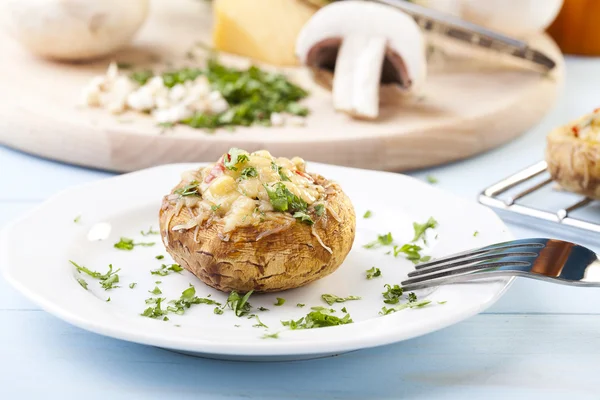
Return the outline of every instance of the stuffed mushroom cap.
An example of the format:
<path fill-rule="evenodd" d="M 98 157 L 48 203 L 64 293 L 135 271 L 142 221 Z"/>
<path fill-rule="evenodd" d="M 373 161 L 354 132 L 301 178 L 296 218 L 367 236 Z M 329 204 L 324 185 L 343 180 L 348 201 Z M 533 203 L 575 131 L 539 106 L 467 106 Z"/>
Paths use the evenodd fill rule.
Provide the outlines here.
<path fill-rule="evenodd" d="M 267 151 L 248 152 L 233 148 L 221 157 L 217 163 L 183 174 L 181 182 L 164 198 L 160 212 L 160 225 L 163 242 L 174 260 L 208 285 L 222 291 L 255 292 L 273 292 L 299 287 L 330 274 L 340 266 L 351 249 L 355 234 L 355 213 L 351 202 L 338 185 L 317 174 L 306 172 L 304 160 L 297 158 L 275 158 Z"/>
<path fill-rule="evenodd" d="M 555 181 L 560 184 L 563 189 L 581 194 L 594 199 L 600 199 L 600 109 L 596 109 L 593 113 L 586 115 L 571 123 L 553 130 L 547 137 L 546 160 L 548 164 L 548 170 Z"/>

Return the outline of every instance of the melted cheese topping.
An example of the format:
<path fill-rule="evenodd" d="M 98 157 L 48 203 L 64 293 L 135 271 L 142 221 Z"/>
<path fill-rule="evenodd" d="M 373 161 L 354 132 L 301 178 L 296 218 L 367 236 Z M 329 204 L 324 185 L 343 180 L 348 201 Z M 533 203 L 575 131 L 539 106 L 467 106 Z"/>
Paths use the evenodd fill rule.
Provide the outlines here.
<path fill-rule="evenodd" d="M 593 114 L 584 117 L 575 123 L 571 128 L 571 134 L 576 137 L 583 140 L 598 142 L 600 141 L 600 109 L 596 109 Z"/>
<path fill-rule="evenodd" d="M 194 216 L 187 224 L 174 226 L 172 230 L 190 229 L 210 219 L 219 219 L 223 221 L 223 233 L 232 232 L 236 227 L 257 225 L 266 220 L 281 220 L 283 225 L 295 222 L 292 213 L 275 210 L 265 186 L 271 188 L 275 185 L 284 185 L 287 190 L 305 202 L 308 209 L 314 210 L 315 205 L 324 204 L 327 196 L 325 187 L 315 183 L 314 178 L 305 171 L 305 162 L 300 158 L 274 158 L 269 152 L 264 150 L 251 153 L 233 148 L 216 163 L 195 171 L 188 171 L 183 174 L 179 190 L 186 185 L 197 191 L 194 195 L 184 196 L 176 192 L 169 197 L 177 203 L 176 212 L 180 211 L 183 207 L 187 207 Z"/>

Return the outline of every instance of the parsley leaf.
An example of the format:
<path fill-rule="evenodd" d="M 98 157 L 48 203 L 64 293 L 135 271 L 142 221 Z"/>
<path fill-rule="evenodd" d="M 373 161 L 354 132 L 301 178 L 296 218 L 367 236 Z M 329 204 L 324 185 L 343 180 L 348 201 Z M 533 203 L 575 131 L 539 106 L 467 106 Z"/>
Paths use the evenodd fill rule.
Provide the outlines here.
<path fill-rule="evenodd" d="M 258 173 L 256 168 L 254 167 L 247 167 L 242 170 L 239 180 L 240 179 L 241 180 L 245 179 L 254 178 L 258 176 Z"/>
<path fill-rule="evenodd" d="M 159 255 L 155 256 L 155 259 L 160 260 L 164 259 L 164 255 Z"/>
<path fill-rule="evenodd" d="M 86 281 L 82 278 L 78 277 L 76 277 L 77 282 L 86 290 L 88 290 L 88 285 Z"/>
<path fill-rule="evenodd" d="M 325 211 L 325 206 L 322 204 L 316 204 L 314 207 L 315 212 L 318 217 L 319 215 L 319 217 L 323 215 Z"/>
<path fill-rule="evenodd" d="M 367 219 L 371 217 L 372 216 L 372 212 L 369 210 L 368 210 L 364 213 L 363 218 L 366 219 Z"/>
<path fill-rule="evenodd" d="M 154 295 L 158 295 L 162 294 L 162 291 L 157 287 L 159 286 L 155 286 L 155 288 L 151 291 L 148 292 Z"/>
<path fill-rule="evenodd" d="M 236 148 L 231 148 L 228 153 L 223 156 L 223 163 L 225 167 L 230 170 L 237 171 L 238 169 L 237 165 L 245 163 L 249 160 L 248 154 L 243 150 Z"/>
<path fill-rule="evenodd" d="M 239 317 L 243 316 L 249 313 L 252 307 L 248 300 L 251 295 L 254 291 L 250 291 L 243 296 L 240 296 L 236 291 L 232 291 L 228 297 L 226 304 L 229 308 L 233 310 L 236 316 Z"/>
<path fill-rule="evenodd" d="M 264 324 L 256 314 L 252 314 L 248 316 L 248 319 L 254 318 L 257 320 L 257 324 L 254 324 L 253 327 L 258 328 L 262 328 L 260 327 L 267 328 L 268 330 L 268 326 Z"/>
<path fill-rule="evenodd" d="M 270 339 L 268 338 L 274 339 L 278 339 L 279 337 L 279 332 L 275 332 L 277 333 L 269 334 L 265 334 L 260 338 L 265 339 Z"/>
<path fill-rule="evenodd" d="M 331 306 L 335 303 L 341 303 L 347 301 L 355 300 L 359 300 L 362 298 L 358 296 L 350 296 L 343 298 L 335 295 L 329 294 L 323 294 L 321 297 L 325 302 Z"/>
<path fill-rule="evenodd" d="M 276 300 L 277 300 L 275 304 L 273 305 L 277 306 L 281 306 L 285 303 L 285 299 L 283 298 L 277 297 Z"/>
<path fill-rule="evenodd" d="M 270 310 L 266 308 L 261 306 L 261 307 L 258 308 L 259 311 L 268 311 Z"/>
<path fill-rule="evenodd" d="M 377 277 L 381 276 L 381 272 L 379 268 L 372 267 L 371 269 L 366 270 L 366 276 L 368 280 L 370 280 L 376 277 Z"/>
<path fill-rule="evenodd" d="M 412 302 L 416 302 L 417 301 L 417 297 L 415 293 L 414 292 L 410 292 L 408 295 L 408 301 L 412 303 Z"/>
<path fill-rule="evenodd" d="M 299 211 L 295 213 L 294 212 L 293 217 L 301 222 L 305 223 L 309 225 L 313 225 L 315 223 L 314 222 L 310 216 L 304 212 Z"/>
<path fill-rule="evenodd" d="M 213 312 L 218 315 L 222 315 L 224 311 L 223 310 L 223 309 L 217 306 L 217 307 L 214 308 Z"/>
<path fill-rule="evenodd" d="M 421 238 L 423 238 L 423 242 L 426 244 L 426 239 L 425 234 L 427 230 L 428 229 L 432 228 L 430 229 L 436 228 L 438 224 L 436 220 L 432 217 L 430 217 L 427 222 L 423 223 L 425 224 L 420 224 L 416 222 L 413 223 L 414 233 L 415 231 L 414 237 L 412 241 L 413 243 L 420 239 Z"/>
<path fill-rule="evenodd" d="M 121 237 L 119 242 L 114 244 L 114 247 L 118 249 L 123 250 L 131 251 L 136 246 L 146 246 L 144 247 L 154 246 L 155 244 L 154 242 L 142 243 L 134 243 L 133 239 L 122 237 Z"/>
<path fill-rule="evenodd" d="M 102 274 L 96 271 L 92 271 L 84 266 L 79 265 L 73 261 L 69 260 L 71 264 L 76 267 L 77 271 L 80 273 L 82 272 L 93 278 L 100 280 L 100 285 L 106 290 L 117 288 L 119 287 L 113 285 L 119 282 L 119 277 L 117 273 L 121 270 L 119 269 L 113 271 L 112 263 L 109 266 L 109 271 L 104 274 Z"/>
<path fill-rule="evenodd" d="M 391 245 L 393 242 L 393 238 L 391 232 L 388 233 L 384 235 L 378 235 L 377 240 L 374 241 L 367 244 L 362 247 L 366 248 L 375 248 L 375 247 Z"/>
<path fill-rule="evenodd" d="M 397 284 L 393 286 L 389 285 L 390 284 L 385 284 L 384 287 L 388 290 L 385 290 L 387 291 L 382 293 L 384 298 L 384 303 L 389 304 L 396 304 L 400 301 L 399 300 L 403 293 L 403 289 L 398 285 Z"/>
<path fill-rule="evenodd" d="M 378 313 L 381 315 L 386 315 L 408 308 L 421 308 L 426 306 L 432 302 L 429 300 L 422 300 L 424 301 L 416 302 L 418 301 L 412 302 L 404 303 L 394 307 L 390 307 L 390 308 L 384 306 L 380 312 Z"/>
<path fill-rule="evenodd" d="M 431 184 L 435 184 L 438 183 L 438 179 L 431 175 L 428 175 L 426 178 L 427 182 Z"/>
<path fill-rule="evenodd" d="M 75 217 L 73 221 L 75 223 L 79 223 L 81 220 L 81 215 L 79 215 Z"/>
<path fill-rule="evenodd" d="M 199 187 L 200 183 L 196 180 L 193 180 L 188 184 L 180 188 L 176 189 L 173 193 L 177 194 L 181 197 L 194 196 L 198 196 L 200 195 L 199 191 Z"/>
<path fill-rule="evenodd" d="M 221 207 L 221 204 L 217 204 L 219 205 L 212 205 L 211 208 L 212 211 L 215 212 Z"/>
<path fill-rule="evenodd" d="M 331 315 L 327 312 L 319 311 L 313 311 L 298 320 L 281 321 L 283 326 L 287 326 L 291 329 L 309 329 L 326 327 L 353 323 L 353 321 L 348 313 L 342 318 Z"/>
<path fill-rule="evenodd" d="M 144 232 L 145 231 L 140 231 L 140 232 L 143 236 L 156 235 L 157 235 L 161 232 L 157 231 L 154 231 L 150 225 L 148 231 Z"/>
<path fill-rule="evenodd" d="M 215 305 L 220 306 L 221 304 L 213 300 L 206 298 L 200 298 L 196 296 L 196 292 L 195 287 L 190 285 L 191 286 L 183 291 L 181 295 L 179 300 L 172 300 L 168 303 L 173 304 L 167 307 L 167 311 L 180 315 L 184 314 L 185 310 L 190 308 L 193 304 L 200 304 Z"/>
<path fill-rule="evenodd" d="M 146 304 L 154 304 L 154 307 L 149 307 L 144 310 L 141 314 L 142 316 L 155 319 L 162 317 L 168 313 L 168 311 L 161 308 L 161 304 L 166 298 L 152 298 L 146 300 Z"/>
<path fill-rule="evenodd" d="M 296 306 L 301 308 L 305 306 L 305 304 L 301 303 L 297 303 L 297 305 Z"/>
<path fill-rule="evenodd" d="M 135 282 L 129 284 L 129 288 L 131 289 L 136 288 L 134 287 L 138 284 Z"/>
<path fill-rule="evenodd" d="M 476 231 L 473 233 L 473 237 L 477 237 L 479 233 L 480 232 Z"/>
<path fill-rule="evenodd" d="M 172 272 L 180 273 L 183 269 L 180 265 L 176 264 L 166 265 L 167 264 L 162 264 L 160 268 L 155 270 L 152 270 L 151 273 L 153 275 L 165 276 L 170 274 Z"/>
<path fill-rule="evenodd" d="M 347 309 L 345 308 L 347 307 L 343 307 L 341 310 L 341 312 L 346 313 L 348 313 Z"/>
<path fill-rule="evenodd" d="M 283 182 L 276 182 L 271 186 L 263 184 L 267 192 L 270 201 L 275 211 L 285 212 L 288 211 L 291 213 L 302 212 L 306 212 L 308 206 L 306 202 L 299 197 L 289 191 Z"/>

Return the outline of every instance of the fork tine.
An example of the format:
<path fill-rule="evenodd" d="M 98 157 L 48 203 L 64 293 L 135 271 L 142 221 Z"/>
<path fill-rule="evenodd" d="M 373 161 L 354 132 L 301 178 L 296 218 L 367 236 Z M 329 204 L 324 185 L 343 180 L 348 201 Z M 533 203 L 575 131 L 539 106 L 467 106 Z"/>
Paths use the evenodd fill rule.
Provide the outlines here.
<path fill-rule="evenodd" d="M 420 283 L 446 277 L 459 275 L 463 275 L 482 270 L 493 269 L 501 267 L 514 266 L 530 266 L 531 262 L 521 261 L 505 261 L 501 262 L 485 262 L 473 265 L 465 266 L 461 268 L 452 269 L 444 271 L 408 279 L 402 282 L 401 281 L 401 286 L 409 285 L 417 283 Z M 431 286 L 429 283 L 427 286 Z"/>
<path fill-rule="evenodd" d="M 466 258 L 461 260 L 448 263 L 440 263 L 436 265 L 431 265 L 425 268 L 417 269 L 409 273 L 407 277 L 415 277 L 424 275 L 443 270 L 449 270 L 453 268 L 475 263 L 485 261 L 506 257 L 536 257 L 538 253 L 528 252 L 516 252 L 496 253 L 494 252 L 485 254 L 470 258 Z"/>
<path fill-rule="evenodd" d="M 512 272 L 508 271 L 494 270 L 489 271 L 478 271 L 467 273 L 460 275 L 449 276 L 426 281 L 421 283 L 407 284 L 405 286 L 403 281 L 401 284 L 404 291 L 411 291 L 439 286 L 456 283 L 473 282 L 481 279 L 485 279 L 493 277 L 508 276 L 515 276 Z"/>
<path fill-rule="evenodd" d="M 541 248 L 545 246 L 540 243 L 520 243 L 520 241 L 516 241 L 512 242 L 506 242 L 480 248 L 469 250 L 454 254 L 417 265 L 414 269 L 419 270 L 450 261 L 456 261 L 474 256 L 495 252 L 520 248 Z"/>

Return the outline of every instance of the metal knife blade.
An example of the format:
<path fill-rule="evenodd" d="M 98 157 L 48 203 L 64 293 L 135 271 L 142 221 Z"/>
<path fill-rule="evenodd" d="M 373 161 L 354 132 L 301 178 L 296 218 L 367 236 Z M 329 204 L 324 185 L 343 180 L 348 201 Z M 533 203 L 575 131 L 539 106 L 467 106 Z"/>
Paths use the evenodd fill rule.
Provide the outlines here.
<path fill-rule="evenodd" d="M 479 25 L 465 21 L 453 16 L 403 0 L 368 0 L 398 8 L 413 17 L 422 29 L 476 46 L 489 49 L 530 61 L 548 71 L 552 70 L 556 65 L 554 61 L 540 51 L 529 47 L 527 43 L 490 30 Z"/>

